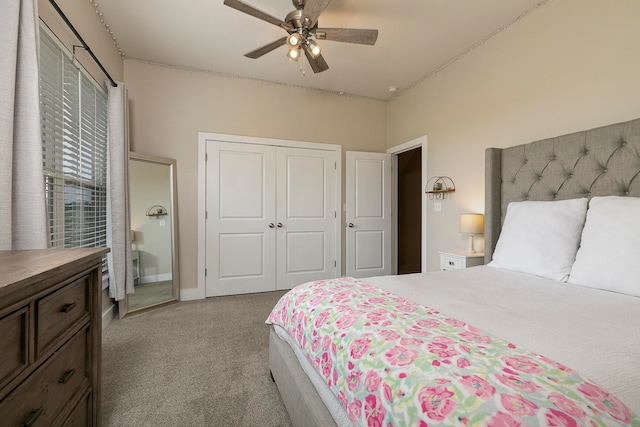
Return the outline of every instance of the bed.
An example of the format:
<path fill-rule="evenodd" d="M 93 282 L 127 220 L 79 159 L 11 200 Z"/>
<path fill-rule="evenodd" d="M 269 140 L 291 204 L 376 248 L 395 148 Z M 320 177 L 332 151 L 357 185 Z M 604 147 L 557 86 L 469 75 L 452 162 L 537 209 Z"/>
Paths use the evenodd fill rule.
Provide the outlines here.
<path fill-rule="evenodd" d="M 640 119 L 503 149 L 486 149 L 485 206 L 485 265 L 462 270 L 358 279 L 347 278 L 303 284 L 285 295 L 270 314 L 269 366 L 294 426 L 353 425 L 640 425 L 640 279 Z"/>

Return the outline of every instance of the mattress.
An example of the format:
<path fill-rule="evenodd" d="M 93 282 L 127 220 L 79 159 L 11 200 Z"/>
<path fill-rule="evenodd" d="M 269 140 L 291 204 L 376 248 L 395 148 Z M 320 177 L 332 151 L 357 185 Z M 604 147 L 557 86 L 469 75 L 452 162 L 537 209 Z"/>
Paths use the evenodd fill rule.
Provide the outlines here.
<path fill-rule="evenodd" d="M 640 413 L 640 371 L 636 369 L 640 359 L 640 298 L 552 281 L 538 277 L 484 266 L 462 270 L 395 276 L 372 277 L 362 281 L 439 311 L 570 367 L 598 384 L 621 400 L 635 413 Z M 304 357 L 298 351 L 297 358 L 339 426 L 348 424 L 345 412 Z M 275 329 L 279 335 L 291 343 L 283 329 Z"/>

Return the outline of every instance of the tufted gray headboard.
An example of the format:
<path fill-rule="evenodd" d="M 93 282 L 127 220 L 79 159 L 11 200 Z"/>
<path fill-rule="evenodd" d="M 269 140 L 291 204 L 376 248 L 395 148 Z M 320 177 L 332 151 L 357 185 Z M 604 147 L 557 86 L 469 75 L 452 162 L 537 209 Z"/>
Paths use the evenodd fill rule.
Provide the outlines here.
<path fill-rule="evenodd" d="M 533 200 L 546 201 L 586 197 L 612 195 L 640 197 L 640 118 L 632 121 L 615 124 L 503 149 L 487 148 L 485 157 L 485 264 L 490 261 L 498 239 L 508 204 L 515 201 Z"/>

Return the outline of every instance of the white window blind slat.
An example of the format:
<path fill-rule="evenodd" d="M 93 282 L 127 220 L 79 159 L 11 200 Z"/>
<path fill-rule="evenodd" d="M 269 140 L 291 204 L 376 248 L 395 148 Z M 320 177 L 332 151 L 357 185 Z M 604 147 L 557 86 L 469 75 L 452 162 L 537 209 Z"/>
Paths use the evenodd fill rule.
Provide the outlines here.
<path fill-rule="evenodd" d="M 43 152 L 43 166 L 51 241 L 52 247 L 89 247 L 106 246 L 106 195 L 107 103 L 106 92 L 75 65 L 70 57 L 46 31 L 41 31 L 40 66 L 40 88 Z"/>

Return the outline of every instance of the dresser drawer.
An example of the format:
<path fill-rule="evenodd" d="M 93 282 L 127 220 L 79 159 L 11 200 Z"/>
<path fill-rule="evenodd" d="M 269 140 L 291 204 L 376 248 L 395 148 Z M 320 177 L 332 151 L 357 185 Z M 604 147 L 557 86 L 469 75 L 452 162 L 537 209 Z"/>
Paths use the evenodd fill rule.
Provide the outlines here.
<path fill-rule="evenodd" d="M 28 322 L 28 306 L 5 316 L 0 319 L 0 351 L 0 388 L 17 376 L 28 364 L 28 334 L 27 330 Z"/>
<path fill-rule="evenodd" d="M 91 425 L 90 418 L 91 411 L 90 410 L 91 400 L 91 396 L 89 393 L 87 396 L 83 397 L 77 405 L 64 423 L 62 427 L 85 427 Z"/>
<path fill-rule="evenodd" d="M 108 248 L 77 248 L 73 249 L 56 249 L 0 251 L 0 427 L 19 426 L 24 424 L 39 427 L 83 426 L 100 427 L 101 409 L 100 395 L 101 373 L 101 318 L 100 313 L 102 293 L 102 259 Z"/>
<path fill-rule="evenodd" d="M 36 358 L 51 345 L 55 342 L 58 337 L 74 324 L 84 317 L 89 318 L 89 302 L 88 298 L 89 294 L 89 277 L 85 276 L 38 300 L 36 304 Z"/>
<path fill-rule="evenodd" d="M 68 402 L 88 381 L 87 346 L 89 330 L 85 328 L 64 344 L 60 350 L 49 358 L 39 369 L 19 386 L 0 403 L 0 418 L 3 426 L 11 427 L 25 424 L 32 426 L 50 426 Z M 31 424 L 26 423 L 31 419 Z"/>

